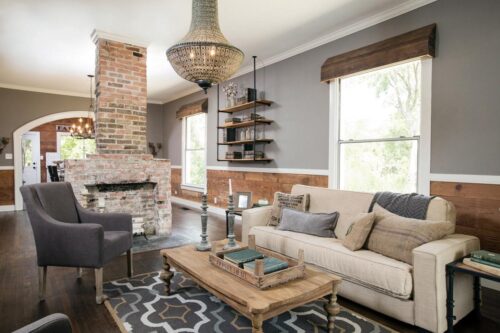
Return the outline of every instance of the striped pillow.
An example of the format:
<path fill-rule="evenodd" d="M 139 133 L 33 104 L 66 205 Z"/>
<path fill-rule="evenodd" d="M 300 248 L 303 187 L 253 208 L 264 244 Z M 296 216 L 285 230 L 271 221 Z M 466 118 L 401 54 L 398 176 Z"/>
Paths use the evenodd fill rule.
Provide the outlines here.
<path fill-rule="evenodd" d="M 435 240 L 438 240 L 453 232 L 453 224 L 447 221 L 439 222 L 427 220 L 421 220 L 402 217 L 388 211 L 376 204 L 373 211 L 375 212 L 375 220 L 373 228 L 368 238 L 366 246 L 371 251 L 376 252 L 391 258 L 405 262 L 409 264 L 413 264 L 413 256 L 412 252 L 416 247 Z"/>
<path fill-rule="evenodd" d="M 274 196 L 274 200 L 270 220 L 268 221 L 268 225 L 273 226 L 277 226 L 280 222 L 282 214 L 282 210 L 285 208 L 288 208 L 304 212 L 308 211 L 309 207 L 309 194 L 301 195 L 294 195 L 280 192 L 276 192 Z"/>

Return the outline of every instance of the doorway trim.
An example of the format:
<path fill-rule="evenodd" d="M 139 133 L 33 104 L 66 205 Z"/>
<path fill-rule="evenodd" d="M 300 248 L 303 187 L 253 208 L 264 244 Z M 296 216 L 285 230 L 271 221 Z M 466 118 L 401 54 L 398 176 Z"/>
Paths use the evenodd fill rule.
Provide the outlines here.
<path fill-rule="evenodd" d="M 21 149 L 22 136 L 24 133 L 29 131 L 33 128 L 49 122 L 69 118 L 88 117 L 90 111 L 67 111 L 52 114 L 41 117 L 31 121 L 25 124 L 14 131 L 13 135 L 14 169 L 15 206 L 15 210 L 23 210 L 23 200 L 19 189 L 22 185 L 22 147 Z M 92 112 L 90 117 L 94 118 L 94 114 Z"/>

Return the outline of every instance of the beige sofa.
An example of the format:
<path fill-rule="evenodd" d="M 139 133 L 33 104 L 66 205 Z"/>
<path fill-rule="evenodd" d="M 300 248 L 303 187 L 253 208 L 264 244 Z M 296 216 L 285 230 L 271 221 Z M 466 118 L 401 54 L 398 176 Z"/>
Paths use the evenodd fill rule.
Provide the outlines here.
<path fill-rule="evenodd" d="M 310 194 L 310 213 L 339 211 L 340 215 L 335 232 L 339 239 L 325 238 L 287 231 L 281 231 L 266 225 L 271 213 L 271 206 L 245 210 L 242 217 L 242 238 L 245 243 L 249 234 L 254 234 L 258 246 L 273 250 L 291 257 L 296 257 L 299 248 L 305 249 L 305 262 L 343 277 L 339 295 L 402 321 L 433 332 L 442 332 L 447 329 L 446 318 L 446 293 L 445 264 L 464 256 L 479 248 L 479 240 L 473 236 L 454 234 L 418 247 L 413 252 L 413 266 L 368 250 L 350 251 L 341 244 L 354 216 L 359 213 L 367 211 L 372 200 L 373 194 L 295 185 L 292 189 L 292 194 Z M 470 277 L 458 275 L 455 280 L 455 307 L 454 312 L 457 322 L 473 309 L 472 281 Z M 455 223 L 455 209 L 453 204 L 441 198 L 435 198 L 430 203 L 426 219 L 440 221 L 446 220 Z"/>

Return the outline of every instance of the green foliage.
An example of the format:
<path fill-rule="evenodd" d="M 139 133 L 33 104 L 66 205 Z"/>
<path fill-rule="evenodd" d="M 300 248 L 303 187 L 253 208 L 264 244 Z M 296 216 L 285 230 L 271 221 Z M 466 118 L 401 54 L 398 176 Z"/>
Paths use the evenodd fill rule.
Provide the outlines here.
<path fill-rule="evenodd" d="M 185 182 L 190 185 L 200 186 L 201 187 L 205 186 L 206 178 L 206 160 L 205 156 L 206 142 L 206 116 L 204 113 L 189 117 L 186 120 L 186 157 L 186 177 Z"/>
<path fill-rule="evenodd" d="M 340 168 L 341 180 L 341 187 L 350 190 L 374 192 L 384 190 L 400 192 L 409 192 L 416 191 L 417 160 L 418 141 L 412 140 L 410 141 L 394 141 L 341 144 L 341 164 Z M 377 71 L 357 77 L 354 87 L 362 87 L 364 92 L 371 91 L 383 103 L 384 111 L 389 112 L 389 117 L 382 127 L 374 130 L 369 119 L 360 119 L 350 124 L 349 137 L 355 139 L 362 138 L 379 139 L 418 136 L 420 131 L 420 105 L 421 95 L 420 62 L 417 61 Z"/>
<path fill-rule="evenodd" d="M 87 154 L 96 154 L 96 146 L 95 139 L 78 139 L 68 135 L 61 137 L 60 150 L 60 157 L 62 160 L 69 159 L 85 159 Z"/>

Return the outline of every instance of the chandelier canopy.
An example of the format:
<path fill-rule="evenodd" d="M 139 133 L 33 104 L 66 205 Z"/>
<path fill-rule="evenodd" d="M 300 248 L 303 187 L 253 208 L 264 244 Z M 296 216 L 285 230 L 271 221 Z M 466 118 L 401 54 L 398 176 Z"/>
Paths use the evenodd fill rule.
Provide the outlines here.
<path fill-rule="evenodd" d="M 77 124 L 73 123 L 70 129 L 70 133 L 72 137 L 79 139 L 91 139 L 95 138 L 95 131 L 93 118 L 91 117 L 91 113 L 94 112 L 94 105 L 93 101 L 92 88 L 93 84 L 92 83 L 94 76 L 90 74 L 86 76 L 90 77 L 90 104 L 87 118 L 79 118 Z"/>
<path fill-rule="evenodd" d="M 244 56 L 243 52 L 229 43 L 220 30 L 218 18 L 218 7 L 217 0 L 193 0 L 192 5 L 192 19 L 190 29 L 187 35 L 176 44 L 169 48 L 166 53 L 167 57 L 177 74 L 186 80 L 197 83 L 205 92 L 213 85 L 224 81 L 236 72 L 242 63 Z"/>

